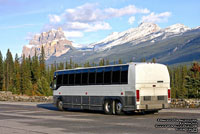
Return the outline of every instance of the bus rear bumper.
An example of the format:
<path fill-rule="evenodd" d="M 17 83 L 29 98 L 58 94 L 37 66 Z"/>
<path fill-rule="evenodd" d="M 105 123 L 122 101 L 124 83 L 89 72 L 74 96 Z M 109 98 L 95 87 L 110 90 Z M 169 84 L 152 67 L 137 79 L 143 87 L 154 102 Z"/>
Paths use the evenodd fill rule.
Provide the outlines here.
<path fill-rule="evenodd" d="M 170 107 L 170 104 L 166 103 L 162 103 L 164 104 L 143 104 L 137 105 L 137 108 L 135 109 L 140 110 L 155 110 L 158 109 L 156 110 L 162 109 L 166 109 Z"/>

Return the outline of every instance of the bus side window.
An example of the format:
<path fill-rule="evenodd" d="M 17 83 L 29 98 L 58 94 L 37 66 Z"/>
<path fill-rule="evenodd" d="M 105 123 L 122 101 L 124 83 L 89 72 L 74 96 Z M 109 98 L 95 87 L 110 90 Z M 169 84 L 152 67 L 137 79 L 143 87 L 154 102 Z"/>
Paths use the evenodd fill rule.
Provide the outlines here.
<path fill-rule="evenodd" d="M 76 73 L 75 78 L 75 85 L 81 85 L 81 73 Z"/>
<path fill-rule="evenodd" d="M 112 71 L 112 67 L 107 67 L 105 68 L 104 77 L 104 84 L 111 84 L 111 79 Z"/>
<path fill-rule="evenodd" d="M 120 82 L 121 76 L 119 75 L 121 75 L 120 72 L 120 67 L 118 66 L 114 67 L 113 66 L 112 80 L 112 84 L 120 84 Z"/>
<path fill-rule="evenodd" d="M 82 73 L 82 85 L 88 85 L 88 72 L 84 72 L 86 73 Z"/>
<path fill-rule="evenodd" d="M 103 74 L 104 68 L 97 68 L 96 79 L 96 84 L 103 84 Z"/>
<path fill-rule="evenodd" d="M 121 71 L 121 84 L 128 84 L 128 66 L 122 66 Z"/>
<path fill-rule="evenodd" d="M 95 79 L 96 73 L 96 69 L 90 69 L 89 72 L 89 84 L 91 85 L 95 85 Z"/>
<path fill-rule="evenodd" d="M 60 74 L 62 75 L 57 75 L 56 88 L 57 90 L 62 84 L 62 76 L 64 75 Z"/>
<path fill-rule="evenodd" d="M 68 85 L 69 75 L 68 74 L 64 74 L 63 77 L 63 85 Z"/>
<path fill-rule="evenodd" d="M 69 85 L 74 85 L 74 74 L 69 74 Z"/>

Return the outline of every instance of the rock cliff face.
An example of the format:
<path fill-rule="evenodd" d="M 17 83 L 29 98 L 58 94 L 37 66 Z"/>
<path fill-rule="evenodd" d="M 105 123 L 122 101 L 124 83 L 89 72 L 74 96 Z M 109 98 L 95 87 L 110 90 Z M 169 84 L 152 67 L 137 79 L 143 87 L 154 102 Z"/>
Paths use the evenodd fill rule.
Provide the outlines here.
<path fill-rule="evenodd" d="M 32 58 L 35 54 L 40 55 L 42 46 L 44 47 L 46 59 L 47 59 L 52 56 L 54 56 L 58 57 L 70 50 L 72 46 L 72 42 L 66 39 L 64 33 L 60 27 L 58 30 L 53 29 L 47 32 L 44 32 L 40 34 L 36 34 L 29 42 L 29 44 L 23 47 L 23 52 L 22 52 L 27 58 L 30 55 Z"/>

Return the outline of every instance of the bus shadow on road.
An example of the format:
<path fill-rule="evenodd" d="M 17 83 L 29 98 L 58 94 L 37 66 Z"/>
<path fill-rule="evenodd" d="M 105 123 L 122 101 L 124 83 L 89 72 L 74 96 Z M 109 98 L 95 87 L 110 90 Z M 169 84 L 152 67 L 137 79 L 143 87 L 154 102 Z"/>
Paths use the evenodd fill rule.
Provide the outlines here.
<path fill-rule="evenodd" d="M 104 112 L 103 111 L 95 110 L 85 110 L 73 108 L 68 108 L 70 109 L 65 109 L 64 112 L 75 112 L 90 113 L 103 114 Z M 43 104 L 37 104 L 37 107 L 40 108 L 52 111 L 59 111 L 58 108 L 53 105 L 53 103 L 45 103 Z"/>
<path fill-rule="evenodd" d="M 104 114 L 104 112 L 100 110 L 86 110 L 71 108 L 67 109 L 65 109 L 64 112 L 79 112 L 84 113 L 99 114 Z M 51 103 L 45 103 L 43 104 L 37 104 L 37 107 L 40 108 L 52 111 L 60 111 Z M 148 112 L 144 113 L 138 112 L 127 112 L 121 115 L 122 116 L 127 116 L 142 115 L 146 115 L 153 114 L 155 113 Z"/>
<path fill-rule="evenodd" d="M 58 111 L 58 109 L 51 103 L 45 103 L 43 104 L 37 104 L 37 107 L 40 108 L 41 108 L 53 111 Z"/>

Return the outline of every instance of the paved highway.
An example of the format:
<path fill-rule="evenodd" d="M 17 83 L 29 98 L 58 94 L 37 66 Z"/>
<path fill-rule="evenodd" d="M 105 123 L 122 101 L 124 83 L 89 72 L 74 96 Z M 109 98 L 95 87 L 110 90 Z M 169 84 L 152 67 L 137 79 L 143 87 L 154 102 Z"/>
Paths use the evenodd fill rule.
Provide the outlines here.
<path fill-rule="evenodd" d="M 156 128 L 155 125 L 169 124 L 173 125 L 182 121 L 184 121 L 179 119 L 195 119 L 187 121 L 185 123 L 192 122 L 195 124 L 200 123 L 200 109 L 168 109 L 162 110 L 157 114 L 148 114 L 144 115 L 133 113 L 126 115 L 119 116 L 115 115 L 105 115 L 99 111 L 94 112 L 88 111 L 73 110 L 62 112 L 58 111 L 52 104 L 23 103 L 10 102 L 0 102 L 0 134 L 63 134 L 89 134 L 87 133 L 96 134 L 158 134 L 188 134 L 185 130 L 180 131 L 176 131 L 175 128 L 170 127 L 160 128 Z M 198 126 L 198 130 L 200 133 L 200 127 Z M 178 122 L 174 122 L 175 119 Z M 160 122 L 161 120 L 165 122 Z M 196 119 L 198 121 L 195 123 Z"/>

